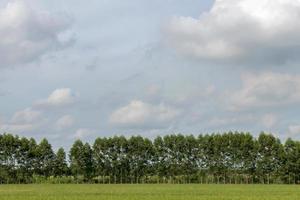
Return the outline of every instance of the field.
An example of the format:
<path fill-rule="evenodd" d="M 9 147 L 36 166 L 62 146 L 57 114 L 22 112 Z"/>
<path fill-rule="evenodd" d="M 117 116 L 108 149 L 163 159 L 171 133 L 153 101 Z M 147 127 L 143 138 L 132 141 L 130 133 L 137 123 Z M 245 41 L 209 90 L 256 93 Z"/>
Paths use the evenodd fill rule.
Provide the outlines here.
<path fill-rule="evenodd" d="M 276 185 L 0 185 L 0 199 L 3 200 L 94 200 L 98 199 L 113 200 L 185 200 L 183 199 L 192 200 L 296 200 L 300 199 L 300 186 Z"/>

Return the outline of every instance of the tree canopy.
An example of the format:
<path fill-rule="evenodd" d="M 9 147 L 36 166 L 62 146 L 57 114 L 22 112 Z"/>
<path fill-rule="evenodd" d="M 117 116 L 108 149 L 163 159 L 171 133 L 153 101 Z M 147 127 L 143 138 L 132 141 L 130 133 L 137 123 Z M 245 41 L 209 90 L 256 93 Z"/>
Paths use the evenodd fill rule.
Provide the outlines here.
<path fill-rule="evenodd" d="M 55 180 L 60 183 L 71 182 L 81 183 L 85 182 L 96 183 L 218 183 L 243 184 L 258 183 L 270 184 L 277 183 L 296 184 L 300 183 L 300 142 L 289 139 L 283 143 L 271 134 L 261 133 L 257 139 L 249 133 L 237 132 L 228 132 L 223 134 L 191 135 L 174 134 L 156 137 L 152 140 L 141 136 L 133 136 L 128 138 L 120 136 L 97 138 L 92 145 L 76 139 L 67 156 L 63 148 L 59 148 L 56 153 L 46 138 L 38 143 L 32 138 L 25 138 L 10 134 L 0 134 L 0 183 L 31 183 Z"/>

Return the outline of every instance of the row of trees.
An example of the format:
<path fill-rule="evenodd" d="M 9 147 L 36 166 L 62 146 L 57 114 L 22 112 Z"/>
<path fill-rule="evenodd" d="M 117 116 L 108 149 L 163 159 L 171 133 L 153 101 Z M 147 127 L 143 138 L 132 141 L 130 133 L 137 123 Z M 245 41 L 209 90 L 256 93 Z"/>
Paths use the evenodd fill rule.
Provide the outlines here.
<path fill-rule="evenodd" d="M 153 140 L 139 136 L 133 136 L 129 138 L 118 136 L 107 138 L 97 138 L 92 146 L 79 140 L 75 141 L 69 152 L 68 159 L 62 147 L 55 153 L 47 140 L 43 139 L 38 145 L 34 139 L 22 138 L 8 134 L 0 135 L 0 183 L 27 183 L 51 181 L 65 183 L 83 182 L 98 183 L 229 183 L 234 184 L 243 183 L 247 184 L 254 183 L 282 183 L 293 184 L 300 183 L 300 142 L 289 139 L 283 144 L 273 135 L 261 133 L 257 139 L 248 133 L 238 132 L 230 133 L 193 136 L 175 135 L 169 135 L 162 137 L 158 137 Z"/>

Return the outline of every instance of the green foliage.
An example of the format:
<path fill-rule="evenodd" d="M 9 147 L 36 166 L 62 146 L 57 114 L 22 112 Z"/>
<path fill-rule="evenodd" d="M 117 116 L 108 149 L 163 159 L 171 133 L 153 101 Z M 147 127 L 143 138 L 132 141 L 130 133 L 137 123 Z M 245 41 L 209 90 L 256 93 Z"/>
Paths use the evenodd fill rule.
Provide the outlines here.
<path fill-rule="evenodd" d="M 77 140 L 73 145 L 70 151 L 70 166 L 72 174 L 74 174 L 78 180 L 79 180 L 82 175 L 87 182 L 91 179 L 93 172 L 93 170 L 92 149 L 88 143 L 84 144 L 79 140 Z"/>
<path fill-rule="evenodd" d="M 53 168 L 53 175 L 56 177 L 61 177 L 69 174 L 69 171 L 68 166 L 66 160 L 66 154 L 63 148 L 59 148 L 55 156 Z"/>
<path fill-rule="evenodd" d="M 38 174 L 47 177 L 51 175 L 53 171 L 52 171 L 54 166 L 55 156 L 51 146 L 47 140 L 48 139 L 43 139 L 37 147 L 36 150 L 37 172 L 36 170 L 37 175 Z"/>
<path fill-rule="evenodd" d="M 92 147 L 88 143 L 84 143 L 80 140 L 75 141 L 69 152 L 69 163 L 67 160 L 65 151 L 61 147 L 55 154 L 48 140 L 43 139 L 38 145 L 34 139 L 21 138 L 10 134 L 0 135 L 0 183 L 102 183 L 106 184 L 117 183 L 121 184 L 126 183 L 200 183 L 245 184 L 256 183 L 273 184 L 277 183 L 300 184 L 300 142 L 289 139 L 283 144 L 273 135 L 261 133 L 257 139 L 248 133 L 238 132 L 229 132 L 222 134 L 200 135 L 196 137 L 192 135 L 167 135 L 163 137 L 158 137 L 153 140 L 139 136 L 133 136 L 129 138 L 118 136 L 107 138 L 97 138 Z"/>

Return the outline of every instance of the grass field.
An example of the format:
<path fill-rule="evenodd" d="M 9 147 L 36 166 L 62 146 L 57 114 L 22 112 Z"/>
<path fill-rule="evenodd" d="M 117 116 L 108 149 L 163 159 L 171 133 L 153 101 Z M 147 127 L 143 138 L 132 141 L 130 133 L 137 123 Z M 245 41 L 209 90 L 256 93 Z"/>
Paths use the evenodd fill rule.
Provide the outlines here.
<path fill-rule="evenodd" d="M 197 200 L 277 200 L 300 200 L 300 186 L 276 185 L 0 185 L 0 199 L 3 200 L 94 200 L 98 199 L 109 200 Z"/>

